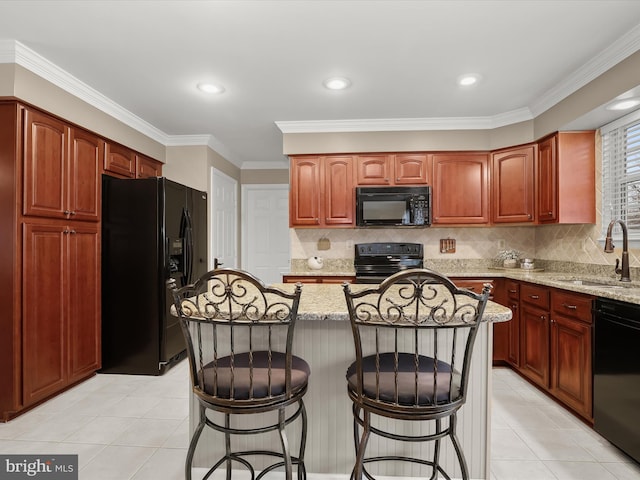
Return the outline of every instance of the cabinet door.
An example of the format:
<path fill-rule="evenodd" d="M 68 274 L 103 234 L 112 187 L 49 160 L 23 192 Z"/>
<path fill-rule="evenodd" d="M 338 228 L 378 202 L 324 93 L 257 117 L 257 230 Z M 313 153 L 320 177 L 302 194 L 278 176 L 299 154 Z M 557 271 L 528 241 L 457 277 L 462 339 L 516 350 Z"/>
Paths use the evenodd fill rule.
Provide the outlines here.
<path fill-rule="evenodd" d="M 542 387 L 548 388 L 549 384 L 549 315 L 548 311 L 542 310 L 525 303 L 521 303 L 520 317 L 521 325 L 521 359 L 520 372 Z"/>
<path fill-rule="evenodd" d="M 104 141 L 91 133 L 76 129 L 71 129 L 71 147 L 67 186 L 68 194 L 67 211 L 69 212 L 68 216 L 74 220 L 83 220 L 98 221 L 100 216 L 100 164 L 104 155 Z"/>
<path fill-rule="evenodd" d="M 432 217 L 434 224 L 485 224 L 489 222 L 489 193 L 488 156 L 484 154 L 451 153 L 433 155 L 433 169 L 434 173 L 432 199 L 433 208 Z"/>
<path fill-rule="evenodd" d="M 36 111 L 25 109 L 24 131 L 25 139 L 25 148 L 23 162 L 23 199 L 23 215 L 46 217 L 64 218 L 66 207 L 65 189 L 68 149 L 68 140 L 69 130 L 64 123 L 54 118 Z"/>
<path fill-rule="evenodd" d="M 291 159 L 290 180 L 290 227 L 303 226 L 318 226 L 320 222 L 321 188 L 321 173 L 320 158 L 315 156 L 308 156 L 304 157 L 294 157 Z"/>
<path fill-rule="evenodd" d="M 23 253 L 24 257 L 23 292 L 22 347 L 23 399 L 24 405 L 30 405 L 56 392 L 66 385 L 66 354 L 67 340 L 65 336 L 65 300 L 70 290 L 65 286 L 64 278 L 66 251 L 66 228 L 55 225 L 26 224 L 23 229 Z"/>
<path fill-rule="evenodd" d="M 100 301 L 101 297 L 100 282 L 100 238 L 98 225 L 76 225 L 69 228 L 70 232 L 66 237 L 68 244 L 68 260 L 66 264 L 67 287 L 70 294 L 68 299 L 67 318 L 68 346 L 68 376 L 70 382 L 85 377 L 100 368 L 101 359 L 100 348 L 101 343 L 100 318 Z"/>
<path fill-rule="evenodd" d="M 551 380 L 550 385 L 551 393 L 561 401 L 587 418 L 592 418 L 592 400 L 591 395 L 592 387 L 591 348 L 591 325 L 558 315 L 554 315 L 551 324 Z"/>
<path fill-rule="evenodd" d="M 558 183 L 557 174 L 557 160 L 556 137 L 554 136 L 538 144 L 538 187 L 539 191 L 538 204 L 538 218 L 540 223 L 552 223 L 557 221 L 558 205 L 557 187 Z"/>
<path fill-rule="evenodd" d="M 324 167 L 323 171 L 324 181 L 324 224 L 328 226 L 335 225 L 343 225 L 348 226 L 354 224 L 354 205 L 355 207 L 353 176 L 353 160 L 351 156 L 332 156 L 323 158 Z"/>
<path fill-rule="evenodd" d="M 369 155 L 359 155 L 355 157 L 356 165 L 356 179 L 357 185 L 391 185 L 393 182 L 393 156 L 384 154 L 373 154 Z"/>
<path fill-rule="evenodd" d="M 125 147 L 115 144 L 107 143 L 105 152 L 104 167 L 105 171 L 123 176 L 123 177 L 134 178 L 136 173 L 135 166 L 135 153 L 131 150 Z"/>
<path fill-rule="evenodd" d="M 510 298 L 508 307 L 512 310 L 512 319 L 508 322 L 507 341 L 507 360 L 513 367 L 520 367 L 520 310 L 518 302 Z"/>
<path fill-rule="evenodd" d="M 425 154 L 399 154 L 394 157 L 395 184 L 400 185 L 406 184 L 417 185 L 425 185 L 429 183 L 429 173 L 431 169 L 429 167 L 429 157 Z"/>
<path fill-rule="evenodd" d="M 497 152 L 492 154 L 492 202 L 493 222 L 500 223 L 517 223 L 534 222 L 535 218 L 534 203 L 535 199 L 534 168 L 534 161 L 535 145 L 531 145 L 521 148 Z"/>
<path fill-rule="evenodd" d="M 518 282 L 507 280 L 506 283 L 506 291 L 508 298 L 508 306 L 512 312 L 512 320 L 508 324 L 508 342 L 507 361 L 515 367 L 519 367 L 520 363 L 520 308 L 519 304 L 520 292 L 520 286 Z"/>
<path fill-rule="evenodd" d="M 140 155 L 136 155 L 136 178 L 162 177 L 162 163 L 144 156 Z"/>

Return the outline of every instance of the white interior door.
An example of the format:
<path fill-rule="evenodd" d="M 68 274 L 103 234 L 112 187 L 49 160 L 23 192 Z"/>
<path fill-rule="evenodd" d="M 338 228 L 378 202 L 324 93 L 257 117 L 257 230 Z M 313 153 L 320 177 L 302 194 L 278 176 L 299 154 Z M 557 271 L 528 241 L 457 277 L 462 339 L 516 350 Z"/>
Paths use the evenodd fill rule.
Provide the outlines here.
<path fill-rule="evenodd" d="M 214 269 L 216 259 L 222 267 L 236 268 L 238 263 L 237 224 L 237 181 L 213 167 L 211 173 L 211 183 L 210 208 L 211 215 L 210 219 L 211 239 L 209 258 L 209 269 Z"/>
<path fill-rule="evenodd" d="M 282 274 L 290 272 L 290 242 L 288 218 L 289 188 L 288 184 L 268 185 L 257 185 L 249 184 L 242 187 L 242 268 L 250 272 L 268 284 L 282 282 Z"/>

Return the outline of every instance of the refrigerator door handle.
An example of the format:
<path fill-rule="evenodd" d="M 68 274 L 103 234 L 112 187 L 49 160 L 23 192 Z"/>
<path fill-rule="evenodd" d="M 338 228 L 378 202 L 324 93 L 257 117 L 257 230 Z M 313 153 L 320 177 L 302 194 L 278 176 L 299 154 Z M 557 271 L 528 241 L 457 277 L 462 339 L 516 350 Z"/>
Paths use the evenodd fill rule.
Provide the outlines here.
<path fill-rule="evenodd" d="M 185 279 L 187 284 L 191 284 L 195 281 L 192 277 L 193 271 L 193 246 L 192 223 L 190 213 L 188 209 L 184 209 L 184 214 L 186 222 L 185 225 L 184 239 L 185 245 L 184 244 L 185 259 Z"/>

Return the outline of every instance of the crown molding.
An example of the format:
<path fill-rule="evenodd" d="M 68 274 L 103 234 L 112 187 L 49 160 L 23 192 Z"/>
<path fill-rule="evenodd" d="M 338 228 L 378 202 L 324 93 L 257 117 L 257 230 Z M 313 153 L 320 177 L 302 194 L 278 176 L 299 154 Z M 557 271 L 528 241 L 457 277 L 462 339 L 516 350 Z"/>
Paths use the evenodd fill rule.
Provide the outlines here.
<path fill-rule="evenodd" d="M 119 105 L 110 99 L 27 47 L 18 41 L 2 42 L 0 47 L 4 52 L 0 54 L 0 59 L 10 58 L 10 52 L 5 51 L 8 47 L 13 50 L 13 61 L 23 67 L 78 98 L 158 142 L 165 144 L 167 135 L 155 127 Z"/>
<path fill-rule="evenodd" d="M 371 119 L 320 121 L 276 121 L 275 123 L 283 133 L 334 133 L 357 132 L 406 131 L 451 130 L 465 130 L 490 129 L 533 119 L 531 112 L 528 108 L 520 109 L 489 117 L 454 117 L 375 119 Z"/>
<path fill-rule="evenodd" d="M 531 107 L 534 117 L 539 115 L 566 98 L 631 55 L 640 50 L 640 24 L 625 34 L 595 57 L 570 75 L 564 80 L 554 87 L 546 92 L 539 98 L 532 103 Z"/>

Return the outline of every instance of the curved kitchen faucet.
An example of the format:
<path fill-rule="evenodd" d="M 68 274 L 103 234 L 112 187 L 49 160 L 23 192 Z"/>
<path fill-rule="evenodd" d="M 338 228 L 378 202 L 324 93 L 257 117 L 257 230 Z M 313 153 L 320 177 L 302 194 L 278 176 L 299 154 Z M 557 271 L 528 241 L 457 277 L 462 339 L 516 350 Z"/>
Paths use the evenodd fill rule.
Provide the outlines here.
<path fill-rule="evenodd" d="M 621 268 L 619 268 L 620 260 L 616 258 L 615 271 L 616 274 L 621 274 L 620 282 L 630 282 L 629 258 L 628 249 L 628 233 L 626 224 L 621 220 L 613 220 L 609 223 L 607 231 L 604 248 L 605 253 L 614 253 L 614 247 L 612 237 L 612 230 L 616 222 L 619 223 L 622 229 L 623 235 L 623 240 L 622 263 Z"/>

